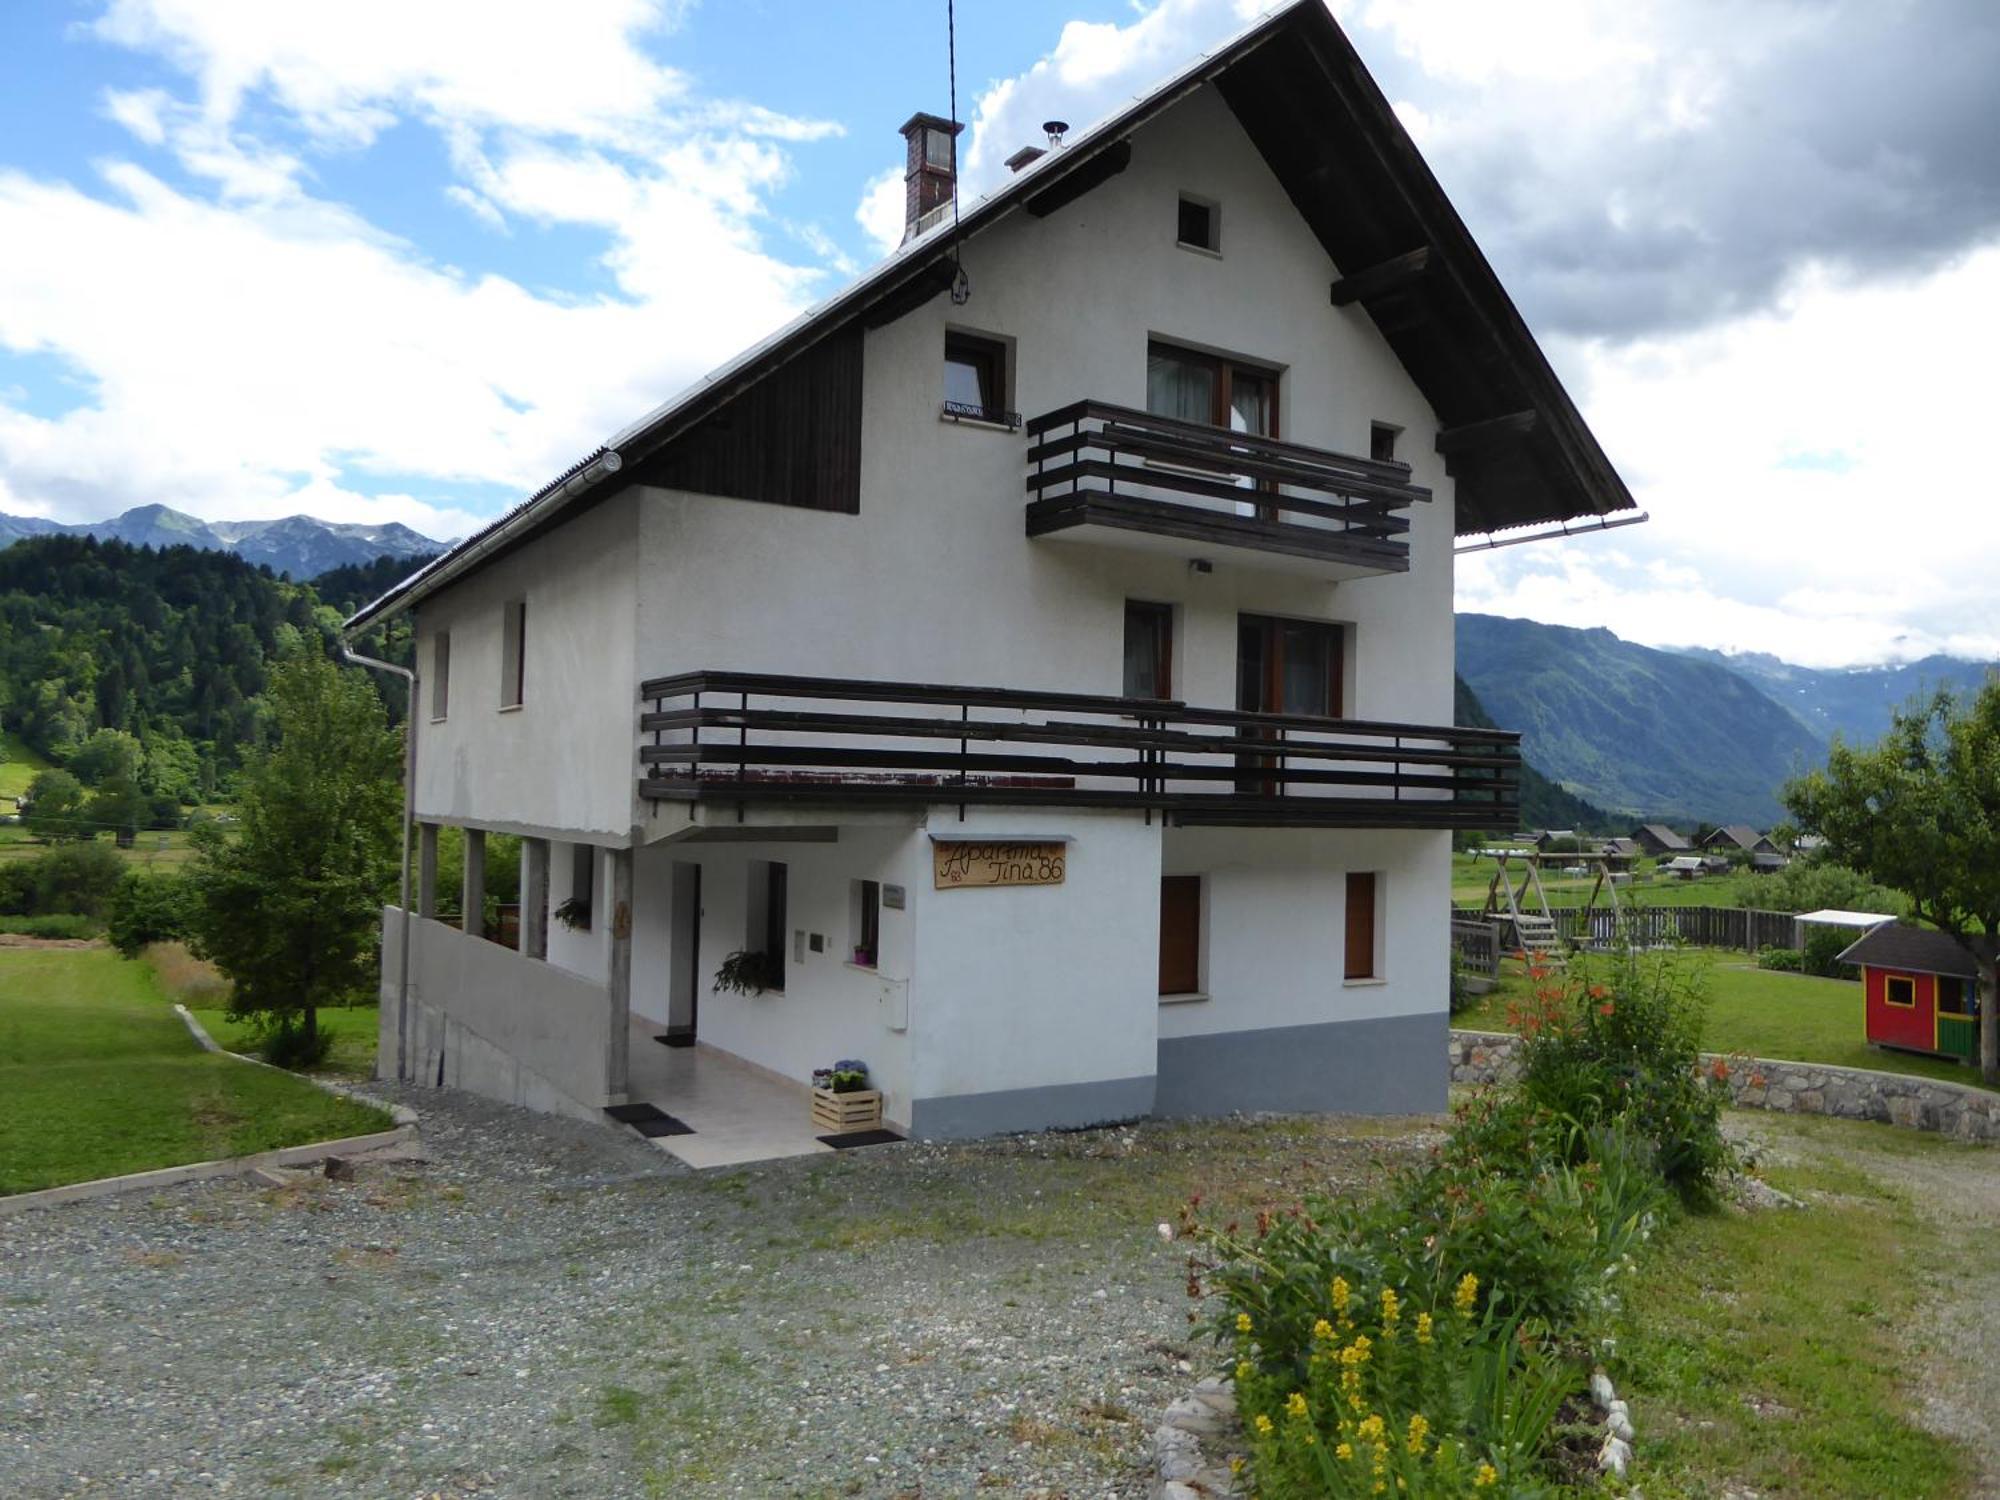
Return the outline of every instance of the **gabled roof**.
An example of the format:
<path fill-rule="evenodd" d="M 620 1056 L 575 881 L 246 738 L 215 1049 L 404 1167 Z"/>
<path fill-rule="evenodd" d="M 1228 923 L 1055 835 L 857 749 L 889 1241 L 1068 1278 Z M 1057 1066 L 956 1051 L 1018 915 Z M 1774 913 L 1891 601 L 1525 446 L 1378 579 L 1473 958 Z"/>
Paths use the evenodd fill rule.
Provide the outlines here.
<path fill-rule="evenodd" d="M 1635 833 L 1634 838 L 1645 834 L 1666 849 L 1687 849 L 1691 847 L 1685 838 L 1666 825 L 1653 823 L 1644 825 Z"/>
<path fill-rule="evenodd" d="M 956 238 L 966 242 L 1014 212 L 1047 215 L 1125 168 L 1138 129 L 1201 86 L 1215 85 L 1341 273 L 1332 300 L 1366 310 L 1440 419 L 1439 447 L 1455 480 L 1460 535 L 1632 510 L 1634 502 L 1418 150 L 1322 0 L 1291 0 L 1135 100 L 1127 109 L 1082 131 L 962 210 Z M 350 632 L 398 611 L 614 491 L 617 470 L 654 454 L 759 381 L 842 328 L 888 321 L 944 292 L 952 278 L 953 230 L 943 223 L 906 244 L 843 290 L 609 439 L 519 506 L 357 612 L 345 625 Z"/>
<path fill-rule="evenodd" d="M 1838 955 L 1841 962 L 1925 973 L 1977 978 L 1977 961 L 1957 940 L 1942 932 L 1889 922 L 1875 928 Z"/>
<path fill-rule="evenodd" d="M 1748 825 L 1728 825 L 1712 831 L 1701 843 L 1704 848 L 1723 842 L 1731 843 L 1746 851 L 1752 851 L 1761 843 L 1766 842 L 1765 837 Z"/>

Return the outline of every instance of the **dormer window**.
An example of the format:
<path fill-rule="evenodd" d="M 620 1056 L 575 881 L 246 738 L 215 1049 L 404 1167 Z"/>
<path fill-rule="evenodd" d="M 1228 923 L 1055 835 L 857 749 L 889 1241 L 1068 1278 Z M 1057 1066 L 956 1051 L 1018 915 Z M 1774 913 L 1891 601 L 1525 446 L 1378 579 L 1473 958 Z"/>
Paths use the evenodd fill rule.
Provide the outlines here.
<path fill-rule="evenodd" d="M 988 422 L 1012 428 L 1018 425 L 1018 415 L 1009 409 L 1008 348 L 1002 340 L 959 331 L 948 331 L 945 337 L 944 396 L 941 414 L 946 420 Z"/>
<path fill-rule="evenodd" d="M 1208 200 L 1182 193 L 1178 201 L 1177 242 L 1180 246 L 1219 255 L 1221 251 L 1220 240 L 1220 205 Z"/>

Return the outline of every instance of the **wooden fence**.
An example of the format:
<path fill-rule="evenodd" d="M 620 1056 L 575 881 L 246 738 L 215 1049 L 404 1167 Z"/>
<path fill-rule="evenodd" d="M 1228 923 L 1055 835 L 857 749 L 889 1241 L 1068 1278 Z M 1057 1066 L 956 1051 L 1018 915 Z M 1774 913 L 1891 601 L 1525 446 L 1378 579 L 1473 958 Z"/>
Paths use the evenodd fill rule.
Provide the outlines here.
<path fill-rule="evenodd" d="M 1625 936 L 1641 948 L 1680 944 L 1755 952 L 1766 947 L 1791 947 L 1796 940 L 1795 914 L 1739 908 L 1691 907 L 1630 908 L 1621 913 Z M 1477 908 L 1452 909 L 1452 939 L 1469 967 L 1476 967 L 1486 951 L 1511 952 L 1521 946 L 1508 917 L 1492 917 Z M 1609 947 L 1621 940 L 1613 913 L 1605 908 L 1552 908 L 1557 936 L 1569 944 L 1586 947 Z"/>

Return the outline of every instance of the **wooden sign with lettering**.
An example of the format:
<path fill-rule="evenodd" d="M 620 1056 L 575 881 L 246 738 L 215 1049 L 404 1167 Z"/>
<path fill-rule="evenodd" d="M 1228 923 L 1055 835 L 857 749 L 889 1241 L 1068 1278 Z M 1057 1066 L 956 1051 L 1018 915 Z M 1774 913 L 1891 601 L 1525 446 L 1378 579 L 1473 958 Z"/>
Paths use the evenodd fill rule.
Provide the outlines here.
<path fill-rule="evenodd" d="M 1065 876 L 1066 844 L 1058 841 L 1017 842 L 991 841 L 938 841 L 933 843 L 935 888 L 940 889 L 1063 884 Z"/>

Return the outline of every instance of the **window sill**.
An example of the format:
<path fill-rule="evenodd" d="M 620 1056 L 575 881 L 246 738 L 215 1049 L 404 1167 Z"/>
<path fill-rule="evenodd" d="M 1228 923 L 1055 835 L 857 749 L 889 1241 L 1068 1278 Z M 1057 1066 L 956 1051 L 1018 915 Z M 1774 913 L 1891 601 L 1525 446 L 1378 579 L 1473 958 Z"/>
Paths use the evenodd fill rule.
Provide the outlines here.
<path fill-rule="evenodd" d="M 1198 244 L 1177 239 L 1175 243 L 1178 249 L 1216 260 L 1221 261 L 1224 257 L 1221 250 Z"/>
<path fill-rule="evenodd" d="M 843 961 L 843 967 L 860 972 L 872 975 L 880 975 L 879 961 L 874 964 L 861 964 L 850 959 Z"/>
<path fill-rule="evenodd" d="M 1158 1003 L 1163 1006 L 1208 1002 L 1212 998 L 1208 992 L 1184 992 L 1171 994 L 1161 994 L 1158 998 Z"/>
<path fill-rule="evenodd" d="M 516 703 L 514 704 L 505 704 L 500 706 L 497 711 L 501 713 L 513 713 L 521 711 L 526 706 L 522 703 Z"/>
<path fill-rule="evenodd" d="M 1349 978 L 1343 980 L 1343 988 L 1355 988 L 1378 987 L 1386 985 L 1388 981 L 1385 977 L 1376 976 Z"/>
<path fill-rule="evenodd" d="M 447 716 L 440 715 L 429 718 L 428 723 L 433 726 L 440 725 L 447 722 Z"/>

